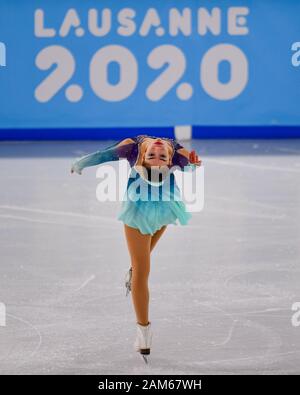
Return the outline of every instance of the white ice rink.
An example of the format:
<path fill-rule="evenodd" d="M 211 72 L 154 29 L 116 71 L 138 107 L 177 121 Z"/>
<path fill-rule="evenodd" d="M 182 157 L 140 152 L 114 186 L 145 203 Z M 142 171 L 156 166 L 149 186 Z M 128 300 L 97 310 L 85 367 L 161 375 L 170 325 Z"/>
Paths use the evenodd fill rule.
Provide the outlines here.
<path fill-rule="evenodd" d="M 194 141 L 185 144 L 187 148 L 194 148 L 202 158 L 205 170 L 205 206 L 202 212 L 195 214 L 187 227 L 170 225 L 153 253 L 150 280 L 150 317 L 153 329 L 153 341 L 148 367 L 133 349 L 136 328 L 131 296 L 125 297 L 124 279 L 129 263 L 122 223 L 116 219 L 120 202 L 99 203 L 95 197 L 96 186 L 95 167 L 85 169 L 81 176 L 70 173 L 70 165 L 74 158 L 110 145 L 113 141 L 89 142 L 0 142 L 0 260 L 0 302 L 6 305 L 6 326 L 0 326 L 0 373 L 5 374 L 210 374 L 273 374 L 300 373 L 300 326 L 292 326 L 292 305 L 300 299 L 300 140 Z"/>

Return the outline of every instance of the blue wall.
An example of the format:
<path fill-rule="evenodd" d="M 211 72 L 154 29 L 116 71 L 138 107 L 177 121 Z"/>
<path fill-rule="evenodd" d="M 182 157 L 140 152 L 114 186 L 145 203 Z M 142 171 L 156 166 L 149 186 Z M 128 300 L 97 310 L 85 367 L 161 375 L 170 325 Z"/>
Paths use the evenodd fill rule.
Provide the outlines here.
<path fill-rule="evenodd" d="M 0 0 L 0 41 L 6 44 L 6 66 L 0 66 L 0 139 L 69 139 L 120 138 L 131 133 L 139 132 L 173 135 L 173 125 L 201 125 L 193 127 L 193 138 L 300 137 L 300 67 L 300 22 L 300 1 L 284 0 L 204 0 L 200 2 L 192 0 L 156 0 L 100 1 L 65 0 L 61 2 L 48 0 Z"/>

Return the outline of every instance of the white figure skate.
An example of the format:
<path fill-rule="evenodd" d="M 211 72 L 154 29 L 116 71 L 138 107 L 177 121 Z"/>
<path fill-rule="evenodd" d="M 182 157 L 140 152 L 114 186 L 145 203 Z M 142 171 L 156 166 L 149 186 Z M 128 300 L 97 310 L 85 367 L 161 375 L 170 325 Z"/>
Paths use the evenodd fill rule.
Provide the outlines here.
<path fill-rule="evenodd" d="M 132 272 L 132 267 L 130 267 L 130 268 L 126 274 L 125 279 L 126 295 L 127 296 L 131 290 L 131 286 Z"/>
<path fill-rule="evenodd" d="M 152 342 L 152 333 L 151 322 L 150 322 L 145 326 L 138 323 L 135 325 L 137 325 L 137 329 L 136 338 L 134 345 L 135 350 L 140 353 L 146 363 L 148 363 L 148 361 L 147 357 L 150 353 L 150 350 Z"/>

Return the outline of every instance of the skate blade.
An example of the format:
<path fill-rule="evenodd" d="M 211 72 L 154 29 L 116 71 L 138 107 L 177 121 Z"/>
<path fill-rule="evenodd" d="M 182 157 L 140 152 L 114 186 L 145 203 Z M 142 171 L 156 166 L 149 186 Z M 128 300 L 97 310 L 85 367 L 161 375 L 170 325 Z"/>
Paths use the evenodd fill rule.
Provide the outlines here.
<path fill-rule="evenodd" d="M 148 358 L 150 354 L 150 348 L 146 349 L 140 349 L 139 351 L 141 356 L 146 364 L 148 364 L 149 360 L 148 362 Z"/>
<path fill-rule="evenodd" d="M 132 289 L 130 289 L 126 287 L 126 297 L 127 297 L 131 290 Z"/>
<path fill-rule="evenodd" d="M 147 365 L 148 365 L 148 356 L 147 356 L 143 354 L 141 354 L 142 358 Z"/>

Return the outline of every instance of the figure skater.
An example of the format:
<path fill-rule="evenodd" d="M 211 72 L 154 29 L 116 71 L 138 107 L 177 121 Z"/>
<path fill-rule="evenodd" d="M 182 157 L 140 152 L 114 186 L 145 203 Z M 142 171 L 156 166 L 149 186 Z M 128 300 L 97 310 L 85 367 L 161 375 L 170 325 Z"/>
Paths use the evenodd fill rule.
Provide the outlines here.
<path fill-rule="evenodd" d="M 169 224 L 176 224 L 177 219 L 182 226 L 187 224 L 191 216 L 186 210 L 185 204 L 180 198 L 180 192 L 171 169 L 174 168 L 182 171 L 193 170 L 202 163 L 195 151 L 190 152 L 178 143 L 176 139 L 143 135 L 127 138 L 112 145 L 105 149 L 84 156 L 75 161 L 71 168 L 71 173 L 75 172 L 80 174 L 85 167 L 97 165 L 110 161 L 115 161 L 123 158 L 128 160 L 131 170 L 127 185 L 126 193 L 117 219 L 124 223 L 124 231 L 131 261 L 131 265 L 125 277 L 126 296 L 131 291 L 136 317 L 137 334 L 134 346 L 135 350 L 141 354 L 147 363 L 146 355 L 149 355 L 152 341 L 152 335 L 151 322 L 148 317 L 149 305 L 149 296 L 148 281 L 150 270 L 150 255 L 159 240 Z M 141 196 L 141 188 L 146 192 L 146 196 Z M 168 188 L 163 188 L 168 181 Z M 137 180 L 140 184 L 137 189 Z"/>

